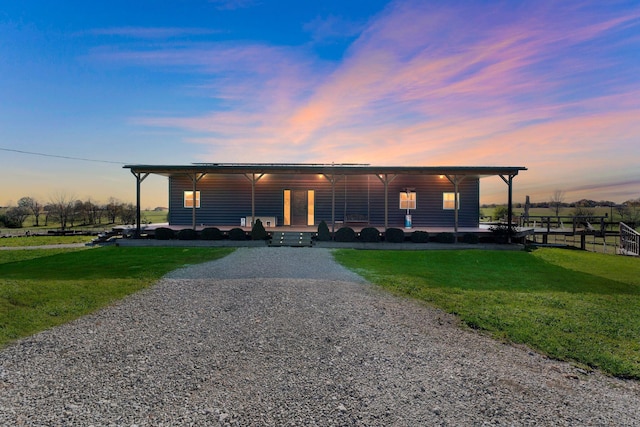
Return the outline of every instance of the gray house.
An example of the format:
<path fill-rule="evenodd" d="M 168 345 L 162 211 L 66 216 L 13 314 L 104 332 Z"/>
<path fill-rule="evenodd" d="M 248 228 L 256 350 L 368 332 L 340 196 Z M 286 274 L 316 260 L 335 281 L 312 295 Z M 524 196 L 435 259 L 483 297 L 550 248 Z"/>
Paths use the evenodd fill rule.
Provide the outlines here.
<path fill-rule="evenodd" d="M 258 217 L 266 227 L 297 226 L 315 227 L 323 220 L 331 226 L 346 224 L 368 225 L 387 228 L 411 225 L 415 227 L 449 227 L 457 231 L 459 227 L 479 227 L 479 215 L 480 177 L 499 176 L 506 182 L 510 207 L 513 179 L 525 167 L 470 167 L 374 166 L 363 164 L 194 164 L 189 166 L 151 165 L 125 165 L 136 178 L 139 216 L 141 184 L 149 174 L 167 175 L 169 182 L 169 224 L 177 226 L 250 226 Z"/>

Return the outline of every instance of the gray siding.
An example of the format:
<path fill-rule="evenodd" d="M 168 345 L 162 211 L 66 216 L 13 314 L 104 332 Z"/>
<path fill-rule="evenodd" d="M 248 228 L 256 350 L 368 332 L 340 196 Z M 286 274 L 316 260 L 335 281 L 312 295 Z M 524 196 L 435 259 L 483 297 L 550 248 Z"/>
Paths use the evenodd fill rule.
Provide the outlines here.
<path fill-rule="evenodd" d="M 197 190 L 201 192 L 201 207 L 196 210 L 196 223 L 208 225 L 239 226 L 241 217 L 251 216 L 251 182 L 242 175 L 226 174 L 208 174 L 198 182 Z M 389 185 L 388 200 L 389 227 L 403 227 L 405 211 L 399 209 L 399 193 L 409 186 L 417 192 L 417 209 L 411 211 L 414 226 L 454 227 L 454 211 L 442 209 L 442 193 L 453 191 L 453 186 L 446 178 L 430 175 L 407 175 L 398 177 Z M 283 225 L 283 190 L 315 190 L 315 224 L 322 220 L 331 223 L 331 184 L 321 175 L 266 175 L 257 182 L 255 189 L 256 216 L 272 216 L 277 218 L 278 225 Z M 371 225 L 384 226 L 384 184 L 374 175 L 343 176 L 336 184 L 335 203 L 335 219 L 342 222 L 348 214 L 368 217 Z M 192 208 L 183 208 L 183 192 L 193 190 L 192 180 L 187 175 L 176 175 L 169 178 L 169 223 L 175 225 L 190 225 L 192 221 Z M 459 227 L 477 227 L 479 222 L 479 179 L 467 178 L 459 186 L 460 196 Z"/>

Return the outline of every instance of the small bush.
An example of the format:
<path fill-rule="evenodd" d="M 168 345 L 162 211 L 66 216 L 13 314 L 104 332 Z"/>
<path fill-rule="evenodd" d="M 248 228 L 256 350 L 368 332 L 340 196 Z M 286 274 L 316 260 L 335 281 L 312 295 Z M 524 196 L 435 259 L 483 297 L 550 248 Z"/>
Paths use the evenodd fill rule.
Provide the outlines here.
<path fill-rule="evenodd" d="M 348 227 L 343 227 L 338 230 L 337 230 L 335 234 L 334 239 L 336 242 L 355 242 L 356 240 L 356 236 L 355 232 L 352 228 Z"/>
<path fill-rule="evenodd" d="M 411 236 L 411 241 L 415 243 L 428 243 L 429 239 L 429 233 L 425 231 L 421 231 L 417 230 L 419 231 L 414 231 Z"/>
<path fill-rule="evenodd" d="M 317 240 L 320 241 L 330 241 L 331 239 L 331 235 L 328 227 L 325 221 L 323 219 L 318 226 L 318 233 Z"/>
<path fill-rule="evenodd" d="M 435 240 L 439 243 L 455 243 L 456 239 L 456 237 L 454 233 L 446 232 L 442 232 L 437 234 Z"/>
<path fill-rule="evenodd" d="M 192 229 L 181 229 L 183 230 L 179 230 L 177 234 L 177 238 L 180 240 L 195 240 L 199 237 L 196 231 Z"/>
<path fill-rule="evenodd" d="M 242 228 L 232 228 L 228 233 L 229 239 L 232 240 L 239 241 L 248 239 L 247 238 L 247 236 L 245 232 Z"/>
<path fill-rule="evenodd" d="M 155 230 L 155 239 L 158 240 L 168 240 L 175 239 L 175 234 L 174 230 L 171 229 L 166 227 L 160 227 Z"/>
<path fill-rule="evenodd" d="M 472 244 L 477 244 L 479 243 L 479 239 L 478 235 L 471 233 L 467 233 L 462 236 L 462 241 L 463 243 Z"/>
<path fill-rule="evenodd" d="M 221 240 L 225 237 L 224 236 L 221 230 L 215 227 L 208 227 L 210 228 L 206 228 L 201 231 L 201 239 L 204 240 Z"/>
<path fill-rule="evenodd" d="M 378 230 L 376 228 L 372 227 L 366 227 L 361 230 L 360 235 L 360 241 L 370 243 L 379 242 L 380 238 L 380 234 Z"/>
<path fill-rule="evenodd" d="M 503 243 L 501 244 L 508 243 L 509 236 L 514 237 L 516 229 L 512 226 L 505 225 L 501 224 L 490 228 L 491 234 L 492 232 L 493 240 L 497 243 Z"/>
<path fill-rule="evenodd" d="M 386 230 L 385 235 L 385 239 L 387 242 L 396 243 L 403 243 L 405 238 L 405 235 L 403 230 L 398 228 L 390 228 Z"/>
<path fill-rule="evenodd" d="M 260 219 L 256 219 L 256 220 L 252 228 L 251 235 L 252 240 L 265 240 L 269 237 Z"/>

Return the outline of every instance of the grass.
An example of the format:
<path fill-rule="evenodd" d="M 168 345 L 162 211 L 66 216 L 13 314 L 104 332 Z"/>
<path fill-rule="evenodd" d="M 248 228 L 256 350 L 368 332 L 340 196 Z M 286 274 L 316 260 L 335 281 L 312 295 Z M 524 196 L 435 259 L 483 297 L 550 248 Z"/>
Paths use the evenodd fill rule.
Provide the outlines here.
<path fill-rule="evenodd" d="M 30 246 L 53 245 L 63 244 L 86 243 L 91 241 L 96 236 L 89 236 L 77 235 L 75 236 L 32 236 L 26 237 L 26 236 L 6 238 L 0 238 L 0 247 L 9 247 Z"/>
<path fill-rule="evenodd" d="M 110 304 L 114 301 L 148 286 L 170 271 L 183 266 L 220 258 L 230 253 L 233 249 L 221 248 L 138 248 L 105 247 L 94 249 L 69 249 L 0 251 L 0 347 L 14 340 L 72 320 Z"/>
<path fill-rule="evenodd" d="M 338 250 L 334 255 L 339 262 L 361 274 L 369 280 L 399 294 L 408 295 L 434 305 L 459 316 L 464 323 L 473 328 L 488 331 L 495 337 L 516 343 L 526 344 L 554 358 L 594 368 L 622 378 L 640 379 L 640 263 L 638 259 L 585 252 L 545 248 L 531 252 L 491 251 L 425 251 L 415 252 Z"/>

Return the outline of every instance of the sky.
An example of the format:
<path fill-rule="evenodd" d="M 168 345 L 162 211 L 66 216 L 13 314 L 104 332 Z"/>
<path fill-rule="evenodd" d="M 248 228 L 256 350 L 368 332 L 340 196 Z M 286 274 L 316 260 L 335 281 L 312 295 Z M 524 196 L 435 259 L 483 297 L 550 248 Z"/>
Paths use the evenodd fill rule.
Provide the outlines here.
<path fill-rule="evenodd" d="M 583 199 L 623 201 L 640 197 L 640 1 L 562 1 L 326 0 L 319 2 L 259 0 L 81 1 L 24 0 L 0 3 L 0 205 L 8 206 L 26 195 L 46 202 L 60 195 L 103 203 L 112 197 L 125 202 L 135 202 L 135 179 L 123 164 L 262 163 L 363 163 L 392 166 L 522 166 L 529 168 L 514 179 L 514 202 L 550 200 L 558 189 L 568 202 Z M 142 183 L 142 208 L 167 206 L 168 179 L 153 175 Z M 502 203 L 507 201 L 507 187 L 498 176 L 481 180 L 481 203 Z"/>

